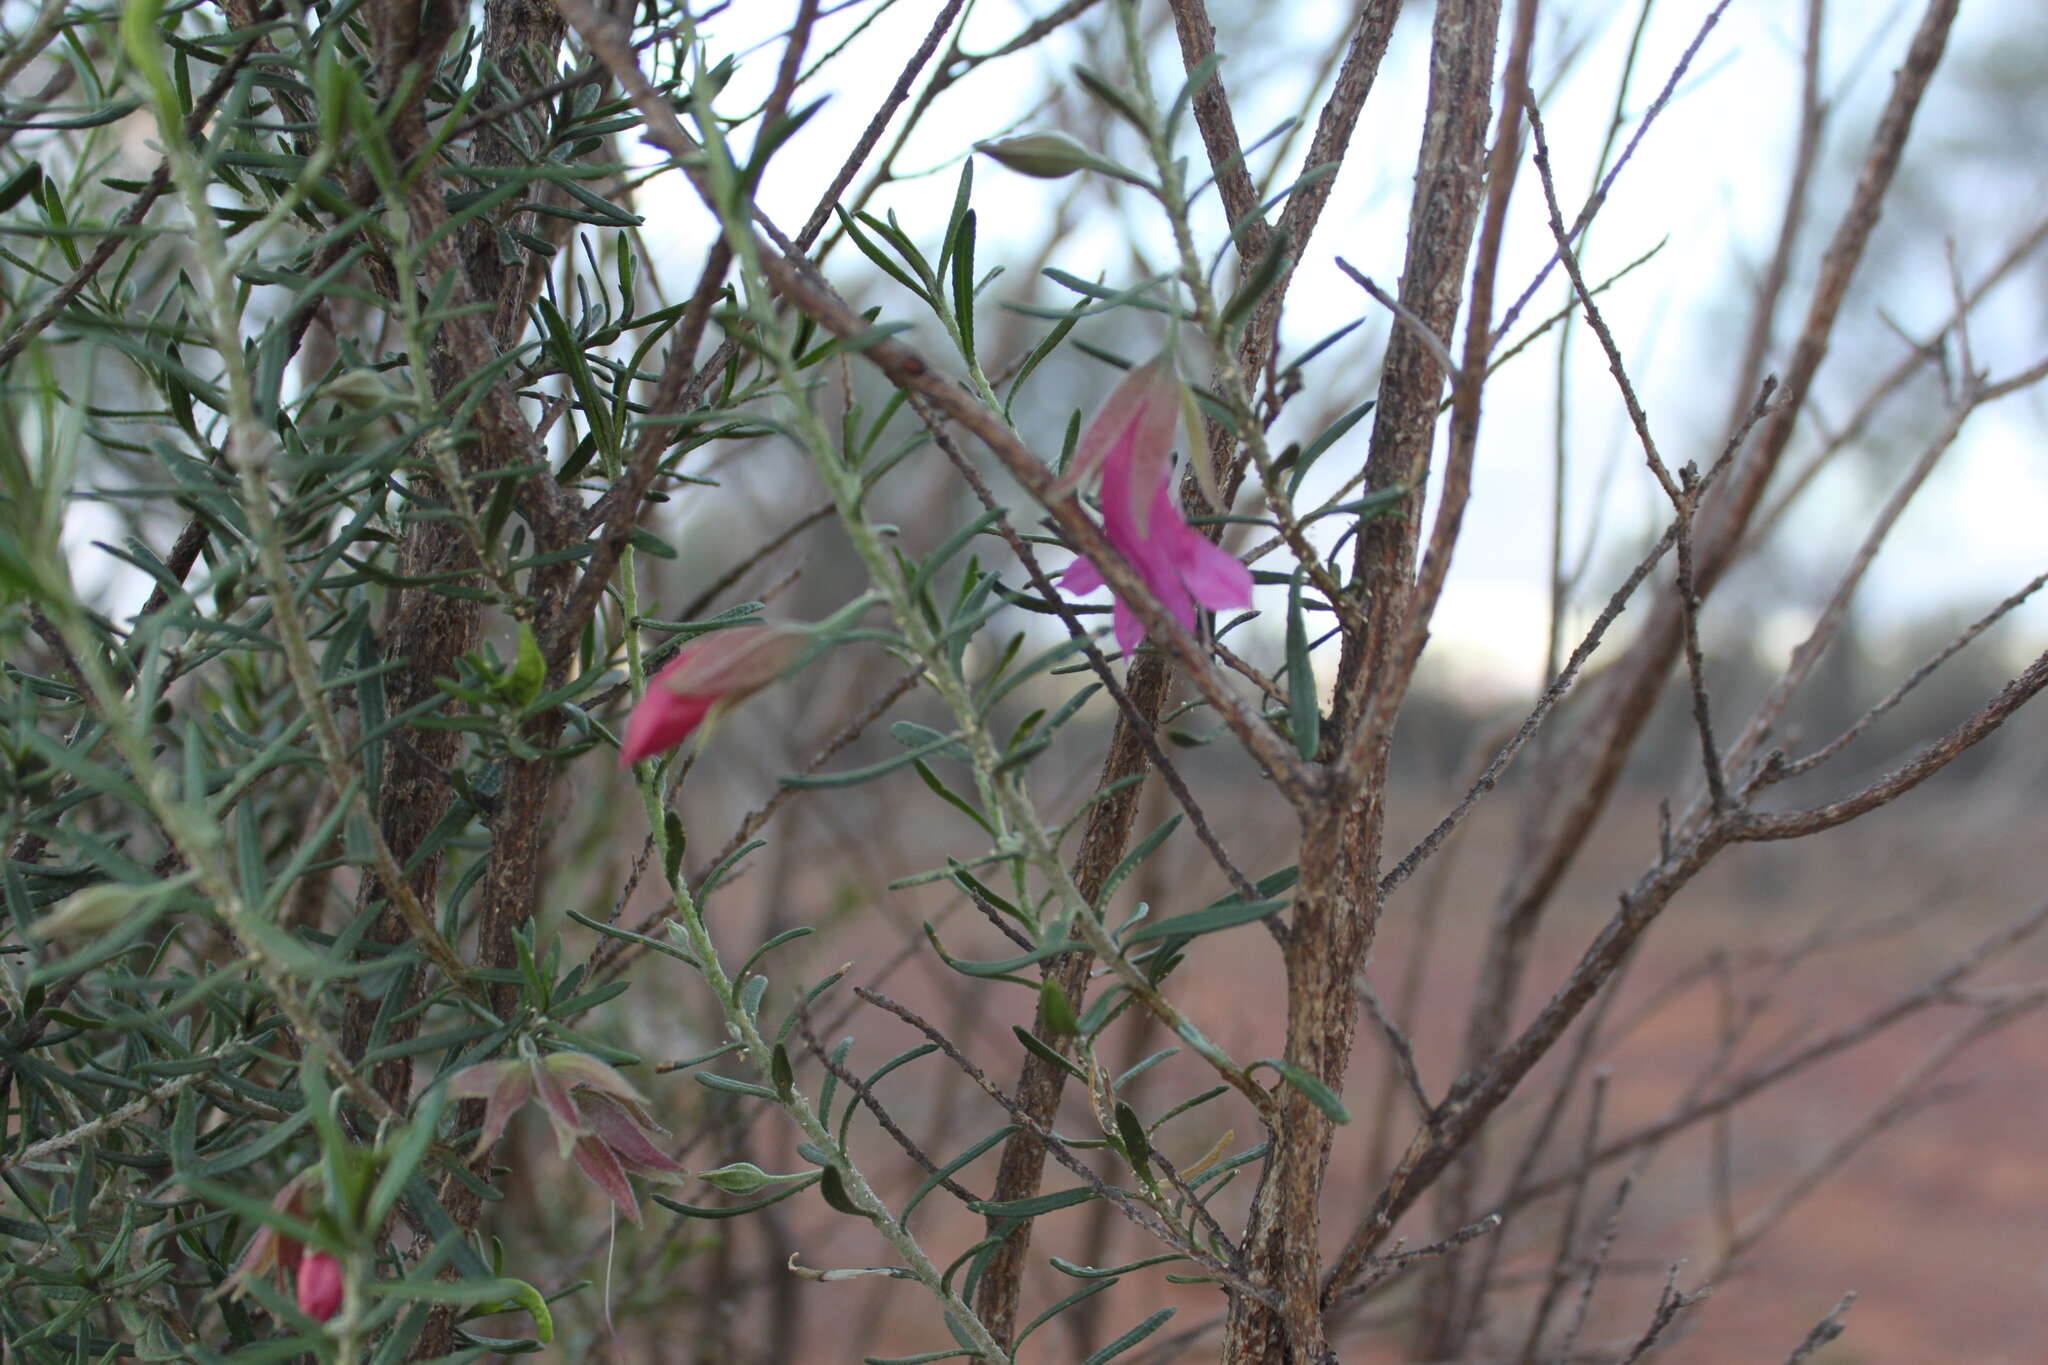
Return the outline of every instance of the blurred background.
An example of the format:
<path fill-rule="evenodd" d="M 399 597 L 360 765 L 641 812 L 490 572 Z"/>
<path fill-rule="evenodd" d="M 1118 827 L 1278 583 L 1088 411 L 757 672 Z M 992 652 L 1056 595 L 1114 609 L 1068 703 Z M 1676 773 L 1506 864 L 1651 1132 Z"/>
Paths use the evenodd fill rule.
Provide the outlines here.
<path fill-rule="evenodd" d="M 1846 1290 L 1862 1295 L 1830 1363 L 2037 1362 L 2048 1339 L 2048 1177 L 2037 1157 L 2048 1110 L 2048 1036 L 2032 1021 L 1979 1040 L 1896 1116 L 1887 1102 L 1951 1026 L 1934 1006 L 1723 1115 L 1602 1167 L 1584 1198 L 1603 1214 L 1624 1171 L 1636 1170 L 1583 1338 L 1590 1349 L 1640 1332 L 1669 1267 L 1717 1288 L 1662 1358 L 1688 1365 L 1782 1358 Z M 1975 364 L 2002 377 L 2048 351 L 2048 10 L 2034 0 L 1967 5 L 1817 388 L 1772 532 L 1704 614 L 1709 675 L 1728 724 L 1739 724 L 1806 632 L 1872 516 L 1942 420 L 1945 357 L 1880 385 L 1944 326 L 1958 288 L 1994 281 L 1969 318 Z M 1605 1132 L 1625 1135 L 1669 1112 L 1717 1059 L 1729 1018 L 1756 1003 L 1744 1064 L 1852 1026 L 2039 901 L 2047 884 L 2048 723 L 2036 708 L 1899 805 L 1816 841 L 1733 850 L 1683 895 L 1642 950 L 1607 1020 Z M 1662 523 L 1605 359 L 1581 326 L 1548 330 L 1491 382 L 1467 528 L 1397 747 L 1393 857 L 1436 822 L 1508 733 Z M 1737 374 L 1750 302 L 1773 250 L 1800 129 L 1805 6 L 1733 0 L 1626 166 L 1583 251 L 1591 280 L 1632 267 L 1602 298 L 1667 458 L 1709 465 L 1754 385 Z M 594 1285 L 558 1305 L 563 1360 L 830 1361 L 931 1348 L 921 1311 L 898 1323 L 888 1281 L 804 1282 L 786 1267 L 875 1264 L 883 1251 L 862 1226 L 801 1198 L 745 1219 L 612 1228 L 580 1184 L 514 1185 L 492 1221 L 510 1264 L 551 1264 Z M 927 920 L 960 956 L 996 956 L 999 942 L 944 886 L 890 887 L 942 863 L 969 832 L 903 772 L 855 801 L 789 800 L 760 831 L 770 843 L 712 898 L 719 934 L 739 946 L 801 920 L 829 928 L 790 950 L 785 972 L 812 980 L 837 964 L 929 1016 L 1008 1085 L 1030 996 L 962 987 L 922 942 Z M 1788 729 L 1812 746 L 1842 731 L 1973 620 L 2048 568 L 2048 397 L 2036 389 L 1977 413 L 1892 535 Z M 1389 319 L 1334 267 L 1337 254 L 1392 290 L 1400 270 L 1433 7 L 1415 2 L 1396 31 L 1323 226 L 1289 298 L 1282 353 L 1298 353 L 1361 319 L 1315 361 L 1274 442 L 1308 439 L 1373 393 Z M 969 144 L 1021 128 L 1059 127 L 1110 155 L 1138 154 L 1067 75 L 1077 60 L 1117 72 L 1107 12 L 1090 12 L 1011 55 L 995 56 L 1050 6 L 973 5 L 947 90 L 849 195 L 935 241 Z M 716 497 L 686 487 L 657 513 L 681 557 L 647 566 L 650 617 L 762 599 L 781 615 L 818 618 L 843 602 L 851 559 L 800 452 L 766 441 L 714 445 L 694 473 L 722 480 Z M 975 167 L 980 261 L 1006 270 L 983 295 L 986 368 L 1012 371 L 1048 325 L 1005 305 L 1072 302 L 1043 268 L 1128 284 L 1168 258 L 1165 225 L 1113 182 L 1023 180 L 984 160 Z M 1439 1091 L 1454 1075 L 1478 941 L 1531 814 L 1513 777 L 1391 905 L 1371 972 L 1380 997 L 1409 1013 L 1423 1079 Z M 1567 217 L 1590 189 L 1612 124 L 1624 145 L 1713 8 L 1697 0 L 1548 0 L 1533 65 Z M 696 760 L 679 796 L 697 865 L 893 680 L 889 659 L 851 648 L 733 717 Z M 1349 5 L 1214 5 L 1241 132 L 1264 185 L 1283 190 L 1324 92 L 1354 13 Z M 1533 1010 L 1655 852 L 1659 802 L 1682 806 L 1697 785 L 1695 740 L 1675 692 L 1538 941 Z M 1830 6 L 1819 63 L 1825 113 L 1783 317 L 1796 320 L 1918 6 Z M 799 222 L 933 18 L 934 5 L 879 1 L 833 6 L 812 46 L 849 45 L 820 77 L 834 97 L 762 187 L 770 217 Z M 1773 799 L 1810 804 L 1892 763 L 1993 696 L 2048 638 L 2048 603 L 2026 603 L 1953 658 L 1836 764 Z M 609 913 L 643 840 L 626 779 L 593 757 L 562 784 L 550 921 Z M 1163 1301 L 1184 1311 L 1137 1359 L 1203 1360 L 1216 1339 L 1174 1343 L 1222 1308 L 1213 1291 L 1137 1277 L 1050 1325 L 1019 1359 L 1076 1362 Z M 1184 997 L 1228 1049 L 1258 1055 L 1278 1032 L 1279 968 L 1262 937 L 1203 940 Z M 1361 1037 L 1328 1203 L 1365 1202 L 1415 1129 L 1384 1049 Z M 772 1171 L 800 1162 L 776 1117 L 675 1078 L 653 1094 L 696 1169 L 745 1155 Z M 1185 769 L 1238 862 L 1256 877 L 1286 857 L 1286 816 L 1218 748 L 1184 748 Z M 683 968 L 647 961 L 606 1026 L 649 1059 L 684 1058 L 719 1042 Z M 930 1069 L 885 1083 L 890 1108 L 927 1150 L 956 1150 L 998 1118 L 959 1078 Z M 93 542 L 170 534 L 133 500 L 81 501 L 71 527 L 75 572 L 116 615 L 148 589 Z M 1053 450 L 1072 411 L 1091 412 L 1116 371 L 1065 349 L 1031 378 L 1012 415 L 1026 437 Z M 739 56 L 732 100 L 769 88 L 789 6 L 735 4 L 705 20 L 715 48 Z M 919 549 L 968 516 L 968 494 L 940 461 L 891 482 L 889 513 Z M 1034 1251 L 1109 1266 L 1148 1247 L 1093 1203 L 1046 1218 Z M 1098 701 L 1034 778 L 1042 809 L 1068 812 L 1088 794 L 1111 713 Z M 1224 890 L 1212 865 L 1183 834 L 1121 894 L 1169 910 L 1201 905 Z M 655 259 L 694 260 L 711 226 L 666 176 L 635 190 Z M 1405 1361 L 1411 1289 L 1397 1283 L 1350 1324 L 1345 1361 Z M 1503 1278 L 1534 1294 L 1557 1243 L 1555 1198 L 1497 1234 Z M 1533 175 L 1519 186 L 1500 274 L 1510 298 L 1538 274 L 1552 248 Z M 915 310 L 843 242 L 825 260 L 842 291 L 893 318 Z M 856 1030 L 867 1067 L 916 1041 L 885 1018 L 820 1011 L 826 1044 Z M 1182 1164 L 1256 1123 L 1218 1103 L 1161 1140 Z M 976 1240 L 979 1220 L 935 1199 L 917 1217 L 941 1260 Z M 1322 459 L 1304 496 L 1315 502 L 1361 468 L 1368 422 Z M 1077 335 L 1131 357 L 1162 342 L 1119 312 Z M 922 1174 L 878 1144 L 870 1172 L 900 1201 Z M 1563 307 L 1565 281 L 1553 273 L 1509 336 L 1518 339 Z M 1146 1074 L 1151 1095 L 1185 1094 L 1201 1077 L 1175 1057 Z M 1162 6 L 1146 6 L 1162 81 L 1181 66 Z M 1281 612 L 1242 630 L 1243 652 L 1278 656 Z M 553 1169 L 539 1124 L 521 1123 L 519 1169 Z M 1135 1022 L 1115 1044 L 1133 1066 L 1166 1044 Z M 2043 954 L 2023 945 L 1991 983 L 2038 979 Z M 1778 1211 L 1772 1236 L 1730 1258 L 1744 1221 Z M 832 760 L 849 767 L 895 751 L 881 731 Z M 1074 1287 L 1041 1264 L 1025 1311 Z M 1202 200 L 1210 252 L 1227 237 L 1213 194 Z M 1085 1097 L 1070 1093 L 1062 1131 L 1088 1131 Z M 726 569 L 778 536 L 779 548 L 728 583 Z M 113 463 L 88 475 L 115 492 L 134 474 Z M 1052 676 L 1018 714 L 1075 685 Z M 625 908 L 628 924 L 657 909 L 651 888 Z M 1153 791 L 1141 831 L 1169 813 Z M 960 1177 L 985 1194 L 991 1162 Z M 1021 612 L 1008 628 L 1052 636 Z"/>

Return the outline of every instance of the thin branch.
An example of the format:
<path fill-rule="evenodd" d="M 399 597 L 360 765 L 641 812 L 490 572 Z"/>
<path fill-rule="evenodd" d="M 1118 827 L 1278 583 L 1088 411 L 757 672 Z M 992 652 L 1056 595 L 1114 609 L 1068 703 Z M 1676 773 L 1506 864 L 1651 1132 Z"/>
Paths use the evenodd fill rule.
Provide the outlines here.
<path fill-rule="evenodd" d="M 1390 311 L 1395 317 L 1426 350 L 1455 385 L 1463 377 L 1446 344 L 1418 317 L 1396 298 L 1384 292 L 1373 280 L 1339 257 L 1334 263 L 1377 302 Z"/>
<path fill-rule="evenodd" d="M 1647 1357 L 1680 1313 L 1709 1297 L 1712 1291 L 1709 1285 L 1688 1293 L 1677 1290 L 1676 1281 L 1679 1267 L 1674 1263 L 1663 1287 L 1650 1325 L 1626 1357 L 1621 1361 L 1621 1365 L 1633 1365 Z"/>
<path fill-rule="evenodd" d="M 1140 1204 L 1127 1193 L 1107 1183 L 1075 1155 L 1053 1131 L 1036 1120 L 1013 1101 L 943 1033 L 916 1013 L 883 994 L 865 987 L 855 987 L 856 996 L 897 1017 L 935 1044 L 974 1084 L 1009 1113 L 1013 1120 L 1035 1132 L 1047 1151 L 1066 1168 L 1082 1178 L 1098 1196 L 1111 1202 L 1130 1220 L 1159 1241 L 1188 1256 L 1238 1294 L 1260 1302 L 1269 1302 L 1269 1294 L 1170 1226 L 1153 1211 Z"/>
<path fill-rule="evenodd" d="M 1558 1362 L 1568 1361 L 1587 1316 L 1601 1274 L 1618 1236 L 1622 1212 L 1633 1187 L 1634 1173 L 1623 1177 L 1617 1186 L 1602 1224 L 1594 1253 L 1587 1264 L 1586 1273 L 1562 1342 L 1552 1358 Z M 1670 1272 L 1675 1278 L 1676 1266 Z M 1671 1290 L 1667 1281 L 1666 1294 Z"/>
<path fill-rule="evenodd" d="M 1767 761 L 1748 787 L 1753 792 L 1804 773 L 1836 756 L 1890 711 L 1942 665 L 2015 608 L 2023 604 L 2048 582 L 2048 572 L 2042 573 L 1949 641 L 1938 653 L 1902 680 L 1891 692 L 1833 740 L 1797 761 Z"/>
<path fill-rule="evenodd" d="M 1618 160 L 1583 206 L 1567 236 L 1574 240 L 1586 229 L 1605 202 L 1614 183 L 1653 124 L 1667 105 L 1698 52 L 1728 6 L 1731 0 L 1721 0 L 1704 21 L 1644 116 Z M 1502 317 L 1493 339 L 1495 346 L 1503 338 L 1561 259 L 1555 253 Z"/>
<path fill-rule="evenodd" d="M 1418 1113 L 1427 1123 L 1434 1108 L 1421 1079 L 1411 1040 L 1385 1010 L 1369 980 L 1362 973 L 1357 985 L 1361 1005 L 1380 1030 L 1395 1060 L 1397 1070 L 1417 1107 Z"/>
<path fill-rule="evenodd" d="M 1381 879 L 1383 893 L 1405 882 L 1494 787 L 1505 770 L 1575 683 L 1580 671 L 1593 654 L 1640 584 L 1676 541 L 1679 524 L 1674 520 L 1614 593 L 1556 678 L 1552 681 L 1527 718 L 1489 764 L 1458 804 Z M 1775 382 L 1767 378 L 1744 421 L 1702 482 L 1709 487 L 1728 466 L 1750 430 L 1772 410 Z"/>
<path fill-rule="evenodd" d="M 849 1089 L 861 1104 L 865 1105 L 892 1139 L 929 1174 L 938 1177 L 940 1185 L 963 1203 L 972 1203 L 978 1198 L 952 1178 L 940 1174 L 940 1168 L 900 1127 L 873 1094 L 871 1087 L 837 1061 L 821 1043 L 813 1028 L 805 995 L 800 991 L 796 998 L 796 1016 L 799 1030 L 806 1046 L 828 1073 Z M 820 1116 L 829 1122 L 832 1115 L 825 1113 Z"/>
<path fill-rule="evenodd" d="M 1795 838 L 1833 828 L 1892 801 L 1921 784 L 1999 728 L 2005 720 L 2048 685 L 2048 651 L 2044 653 L 1976 713 L 1881 779 L 1850 795 L 1810 810 L 1773 814 L 1745 814 L 1733 823 L 1732 836 L 1741 841 L 1769 841 Z"/>
<path fill-rule="evenodd" d="M 1859 1297 L 1855 1291 L 1850 1291 L 1814 1326 L 1786 1361 L 1786 1365 L 1802 1365 L 1823 1347 L 1840 1337 L 1846 1329 L 1842 1320 Z"/>

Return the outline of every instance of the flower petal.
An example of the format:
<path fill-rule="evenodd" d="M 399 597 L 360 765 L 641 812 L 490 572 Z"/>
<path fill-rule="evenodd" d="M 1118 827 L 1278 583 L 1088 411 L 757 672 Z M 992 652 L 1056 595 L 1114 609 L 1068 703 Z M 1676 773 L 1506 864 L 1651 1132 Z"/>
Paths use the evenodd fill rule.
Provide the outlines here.
<path fill-rule="evenodd" d="M 460 1099 L 488 1098 L 496 1092 L 507 1073 L 524 1074 L 526 1068 L 523 1062 L 514 1058 L 471 1065 L 449 1077 L 446 1084 L 451 1098 Z"/>
<path fill-rule="evenodd" d="M 1191 528 L 1183 527 L 1174 554 L 1182 581 L 1195 600 L 1203 606 L 1218 610 L 1251 606 L 1253 581 L 1251 571 L 1244 563 Z"/>
<path fill-rule="evenodd" d="M 549 1120 L 557 1140 L 559 1156 L 568 1157 L 578 1141 L 590 1132 L 570 1095 L 570 1085 L 540 1065 L 530 1068 L 536 1094 Z"/>
<path fill-rule="evenodd" d="M 651 1142 L 649 1133 L 626 1107 L 606 1096 L 590 1094 L 580 1100 L 584 1114 L 597 1137 L 609 1147 L 615 1157 L 626 1169 L 659 1179 L 674 1180 L 687 1175 L 689 1170 Z"/>
<path fill-rule="evenodd" d="M 1114 602 L 1114 632 L 1119 649 L 1127 654 L 1134 652 L 1146 637 L 1146 630 L 1142 622 L 1120 596 Z"/>
<path fill-rule="evenodd" d="M 691 639 L 650 682 L 650 690 L 657 687 L 678 696 L 746 696 L 771 683 L 797 659 L 808 636 L 801 628 L 782 624 L 764 624 L 752 627 L 716 631 Z"/>
<path fill-rule="evenodd" d="M 1051 490 L 1055 496 L 1065 495 L 1100 473 L 1134 463 L 1149 473 L 1169 459 L 1175 427 L 1179 422 L 1181 385 L 1170 349 L 1144 365 L 1133 367 L 1111 391 L 1079 437 L 1067 469 Z M 1142 521 L 1145 510 L 1134 503 L 1133 514 Z"/>
<path fill-rule="evenodd" d="M 514 1114 L 533 1096 L 534 1086 L 531 1071 L 523 1062 L 515 1061 L 509 1063 L 497 1086 L 489 1096 L 478 1140 L 471 1156 L 481 1156 L 494 1148 Z"/>
<path fill-rule="evenodd" d="M 718 631 L 691 640 L 650 681 L 646 693 L 631 713 L 620 753 L 622 768 L 678 746 L 720 707 L 733 704 L 769 685 L 797 662 L 809 637 L 805 631 L 789 625 L 768 624 Z"/>
<path fill-rule="evenodd" d="M 1063 573 L 1059 585 L 1063 592 L 1076 596 L 1085 596 L 1098 590 L 1104 586 L 1104 579 L 1100 571 L 1092 561 L 1085 556 L 1076 558 Z"/>
<path fill-rule="evenodd" d="M 570 1051 L 552 1052 L 544 1058 L 542 1065 L 573 1087 L 583 1086 L 641 1104 L 645 1103 L 645 1098 L 624 1075 L 600 1059 L 585 1053 Z"/>
<path fill-rule="evenodd" d="M 585 1136 L 575 1143 L 573 1157 L 580 1170 L 634 1223 L 640 1223 L 639 1207 L 622 1168 L 609 1147 L 595 1136 Z"/>

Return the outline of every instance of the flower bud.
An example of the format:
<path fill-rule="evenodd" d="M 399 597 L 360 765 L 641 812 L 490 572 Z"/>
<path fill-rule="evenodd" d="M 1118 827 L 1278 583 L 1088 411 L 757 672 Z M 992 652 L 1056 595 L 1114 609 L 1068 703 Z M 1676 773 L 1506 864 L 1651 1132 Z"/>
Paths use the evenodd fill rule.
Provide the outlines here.
<path fill-rule="evenodd" d="M 631 714 L 621 748 L 621 767 L 677 747 L 709 719 L 770 684 L 795 663 L 808 636 L 798 628 L 780 624 L 713 632 L 689 641 L 668 665 L 650 680 L 646 693 Z"/>
<path fill-rule="evenodd" d="M 1035 178 L 1058 179 L 1099 164 L 1100 159 L 1075 139 L 1063 132 L 1044 131 L 977 143 L 975 148 L 1009 169 Z"/>
<path fill-rule="evenodd" d="M 335 1256 L 323 1251 L 308 1251 L 301 1260 L 297 1271 L 296 1290 L 297 1303 L 302 1312 L 317 1321 L 326 1322 L 340 1310 L 344 1297 L 344 1279 L 341 1264 Z"/>

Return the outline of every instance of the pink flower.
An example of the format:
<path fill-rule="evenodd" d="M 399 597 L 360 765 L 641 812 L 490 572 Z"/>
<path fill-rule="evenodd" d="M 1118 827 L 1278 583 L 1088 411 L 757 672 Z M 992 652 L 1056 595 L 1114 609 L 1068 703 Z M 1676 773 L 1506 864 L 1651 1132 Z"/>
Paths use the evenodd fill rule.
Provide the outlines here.
<path fill-rule="evenodd" d="M 585 1176 L 635 1223 L 639 1221 L 639 1205 L 626 1178 L 629 1173 L 664 1182 L 677 1181 L 688 1172 L 650 1139 L 668 1133 L 650 1117 L 636 1088 L 611 1066 L 586 1054 L 559 1051 L 542 1058 L 531 1055 L 472 1065 L 450 1078 L 449 1091 L 453 1097 L 488 1101 L 475 1156 L 495 1145 L 516 1110 L 536 1097 L 549 1121 L 561 1157 L 572 1159 Z"/>
<path fill-rule="evenodd" d="M 621 768 L 677 747 L 708 720 L 771 683 L 795 661 L 806 635 L 790 626 L 768 625 L 719 631 L 693 639 L 649 681 L 647 691 L 630 716 L 620 754 Z"/>
<path fill-rule="evenodd" d="M 1071 489 L 1100 471 L 1103 533 L 1169 614 L 1186 629 L 1195 629 L 1197 606 L 1216 610 L 1250 606 L 1252 581 L 1249 568 L 1187 524 L 1172 493 L 1172 446 L 1185 392 L 1168 353 L 1131 371 L 1108 397 L 1079 440 L 1069 471 L 1055 491 Z M 1099 565 L 1080 557 L 1067 568 L 1059 584 L 1066 593 L 1084 595 L 1105 586 Z M 1114 606 L 1115 636 L 1120 649 L 1130 652 L 1146 637 L 1145 626 L 1120 596 Z M 1199 427 L 1189 433 L 1199 443 Z"/>
<path fill-rule="evenodd" d="M 343 1272 L 339 1260 L 331 1254 L 321 1251 L 312 1251 L 305 1254 L 298 1267 L 296 1279 L 296 1296 L 300 1310 L 317 1321 L 324 1322 L 332 1318 L 342 1305 L 344 1294 Z"/>

